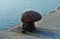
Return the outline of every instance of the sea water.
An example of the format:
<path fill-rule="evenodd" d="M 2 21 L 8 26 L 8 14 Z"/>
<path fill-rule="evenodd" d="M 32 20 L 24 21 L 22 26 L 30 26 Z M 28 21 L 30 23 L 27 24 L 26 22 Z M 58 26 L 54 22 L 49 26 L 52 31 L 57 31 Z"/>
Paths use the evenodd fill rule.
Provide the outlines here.
<path fill-rule="evenodd" d="M 22 22 L 20 21 L 22 13 L 24 13 L 26 11 L 33 10 L 38 12 L 42 15 L 46 14 L 51 11 L 56 9 L 56 8 L 60 6 L 60 0 L 0 0 L 0 29 L 7 29 L 13 26 L 13 25 L 20 24 Z"/>

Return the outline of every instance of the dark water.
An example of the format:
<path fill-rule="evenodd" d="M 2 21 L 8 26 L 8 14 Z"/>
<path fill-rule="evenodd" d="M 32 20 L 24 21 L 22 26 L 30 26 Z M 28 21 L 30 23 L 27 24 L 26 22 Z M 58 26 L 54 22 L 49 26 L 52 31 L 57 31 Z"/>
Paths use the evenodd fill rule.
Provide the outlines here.
<path fill-rule="evenodd" d="M 37 11 L 38 12 L 42 14 L 42 15 L 46 14 L 51 11 L 56 9 L 56 8 L 60 6 L 60 0 L 0 0 L 0 29 L 6 29 L 16 24 L 20 24 L 21 22 L 20 23 L 21 14 L 26 11 L 31 10 Z"/>

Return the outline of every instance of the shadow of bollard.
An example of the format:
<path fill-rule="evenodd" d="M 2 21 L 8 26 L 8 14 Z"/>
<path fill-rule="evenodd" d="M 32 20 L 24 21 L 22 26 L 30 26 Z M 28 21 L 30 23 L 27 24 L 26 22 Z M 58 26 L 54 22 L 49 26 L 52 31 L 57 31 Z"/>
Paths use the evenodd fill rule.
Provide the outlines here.
<path fill-rule="evenodd" d="M 49 29 L 47 29 L 35 28 L 37 29 L 32 32 L 28 32 L 24 33 L 21 32 L 22 27 L 18 27 L 9 31 L 14 32 L 15 32 L 19 34 L 22 34 L 30 36 L 38 37 L 42 36 L 47 37 L 52 37 L 56 34 L 53 32 L 47 30 Z"/>

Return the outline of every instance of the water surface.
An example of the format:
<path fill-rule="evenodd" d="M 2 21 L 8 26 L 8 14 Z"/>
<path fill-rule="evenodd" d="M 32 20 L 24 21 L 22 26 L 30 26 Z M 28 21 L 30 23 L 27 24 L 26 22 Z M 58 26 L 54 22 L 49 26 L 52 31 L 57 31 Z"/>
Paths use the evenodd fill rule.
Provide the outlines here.
<path fill-rule="evenodd" d="M 26 11 L 33 10 L 38 12 L 42 14 L 42 15 L 46 14 L 51 11 L 56 9 L 56 8 L 60 6 L 60 0 L 0 0 L 0 29 L 6 29 L 12 26 L 13 25 L 22 23 L 20 22 L 21 14 Z"/>

